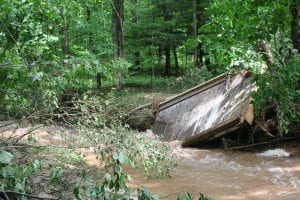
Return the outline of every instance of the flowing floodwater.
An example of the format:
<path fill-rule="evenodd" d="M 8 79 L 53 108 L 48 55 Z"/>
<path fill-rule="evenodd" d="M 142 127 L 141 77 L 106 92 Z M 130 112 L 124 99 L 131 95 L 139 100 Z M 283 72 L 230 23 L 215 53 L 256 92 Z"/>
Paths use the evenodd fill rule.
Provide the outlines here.
<path fill-rule="evenodd" d="M 260 154 L 245 152 L 236 152 L 213 149 L 206 150 L 202 149 L 181 149 L 179 143 L 173 143 L 173 150 L 174 154 L 177 158 L 178 166 L 172 172 L 172 178 L 163 180 L 154 180 L 148 181 L 139 177 L 137 181 L 139 186 L 143 186 L 164 199 L 176 199 L 178 192 L 189 192 L 196 196 L 200 192 L 210 196 L 217 200 L 278 200 L 300 200 L 300 157 L 293 156 L 289 156 L 287 152 L 280 150 L 271 151 Z"/>

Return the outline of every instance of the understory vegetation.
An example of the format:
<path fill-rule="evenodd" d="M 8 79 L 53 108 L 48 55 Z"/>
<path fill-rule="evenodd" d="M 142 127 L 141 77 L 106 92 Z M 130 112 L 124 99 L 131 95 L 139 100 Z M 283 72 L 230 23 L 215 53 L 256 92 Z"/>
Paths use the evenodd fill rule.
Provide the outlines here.
<path fill-rule="evenodd" d="M 295 0 L 276 0 L 272 1 L 244 0 L 189 1 L 185 0 L 89 0 L 85 1 L 49 0 L 1 0 L 0 8 L 0 120 L 6 122 L 0 125 L 0 132 L 15 131 L 24 122 L 29 128 L 25 134 L 17 137 L 0 137 L 0 199 L 127 199 L 134 198 L 142 200 L 159 199 L 143 188 L 134 189 L 130 186 L 132 178 L 125 170 L 130 167 L 141 171 L 149 178 L 168 178 L 176 163 L 168 147 L 159 141 L 160 137 L 150 138 L 131 129 L 128 124 L 130 112 L 138 106 L 153 102 L 151 109 L 146 112 L 149 125 L 153 119 L 157 105 L 167 97 L 183 91 L 223 73 L 230 73 L 242 70 L 249 70 L 258 90 L 252 95 L 257 120 L 277 138 L 299 136 L 300 104 L 299 77 L 300 69 L 300 25 L 299 2 Z M 36 143 L 32 133 L 42 125 L 46 127 L 57 125 L 65 128 L 58 133 L 65 143 L 61 146 L 53 144 L 41 145 Z M 85 160 L 79 149 L 91 147 L 98 160 L 102 165 L 97 168 L 91 168 L 85 165 Z M 188 192 L 178 196 L 178 200 L 188 200 L 193 198 Z M 211 199 L 200 193 L 200 200 Z M 10 121 L 20 125 L 14 127 Z"/>

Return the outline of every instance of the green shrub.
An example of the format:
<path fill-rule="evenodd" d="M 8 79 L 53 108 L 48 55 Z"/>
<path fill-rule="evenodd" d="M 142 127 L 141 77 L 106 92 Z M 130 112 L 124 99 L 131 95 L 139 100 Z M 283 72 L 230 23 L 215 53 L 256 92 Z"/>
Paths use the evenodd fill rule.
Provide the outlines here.
<path fill-rule="evenodd" d="M 256 83 L 259 90 L 254 94 L 254 104 L 256 108 L 258 113 L 261 113 L 265 108 L 271 104 L 273 104 L 276 109 L 277 116 L 272 117 L 277 118 L 278 122 L 279 136 L 283 136 L 296 129 L 299 124 L 300 115 L 300 111 L 298 107 L 300 102 L 299 78 L 300 72 L 299 73 L 300 55 L 296 55 L 290 59 L 286 66 L 279 63 L 275 64 L 262 74 L 258 74 Z"/>

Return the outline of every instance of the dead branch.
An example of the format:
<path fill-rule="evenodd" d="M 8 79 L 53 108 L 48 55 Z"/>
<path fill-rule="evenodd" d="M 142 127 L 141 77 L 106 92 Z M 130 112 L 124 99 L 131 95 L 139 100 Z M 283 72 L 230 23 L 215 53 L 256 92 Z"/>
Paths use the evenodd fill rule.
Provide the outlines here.
<path fill-rule="evenodd" d="M 1 128 L 8 126 L 9 126 L 18 122 L 19 122 L 19 120 L 17 121 L 13 121 L 6 124 L 0 125 L 0 129 Z"/>
<path fill-rule="evenodd" d="M 271 138 L 275 138 L 275 136 L 269 131 L 268 127 L 267 127 L 263 124 L 259 122 L 256 120 L 255 121 L 258 126 L 263 132 L 267 137 Z"/>
<path fill-rule="evenodd" d="M 20 196 L 27 197 L 35 199 L 50 200 L 57 200 L 58 198 L 42 197 L 37 196 L 24 193 L 16 192 L 17 191 L 6 190 L 8 191 L 4 190 L 0 190 L 0 194 L 4 194 L 4 195 L 7 199 L 8 200 L 10 199 L 8 198 L 7 194 L 12 194 Z"/>
<path fill-rule="evenodd" d="M 10 134 L 10 136 L 0 143 L 0 145 L 7 144 L 12 138 L 13 140 L 13 136 L 16 131 L 18 128 L 18 126 L 16 126 L 16 128 L 15 126 L 12 134 Z M 0 133 L 2 133 L 10 129 L 11 128 L 6 128 L 8 129 L 2 130 L 2 132 Z"/>
<path fill-rule="evenodd" d="M 39 125 L 41 126 L 38 126 L 29 130 L 29 131 L 16 139 L 12 144 L 13 145 L 15 145 L 17 143 L 23 138 L 27 135 L 31 134 L 32 132 L 42 127 L 43 127 L 43 125 Z"/>
<path fill-rule="evenodd" d="M 281 138 L 275 139 L 271 141 L 258 143 L 246 145 L 233 147 L 227 148 L 225 149 L 228 150 L 234 150 L 245 149 L 253 147 L 261 146 L 263 145 L 272 144 L 278 142 L 290 140 L 296 139 L 300 138 L 300 136 L 295 136 L 297 137 L 293 137 Z"/>
<path fill-rule="evenodd" d="M 131 110 L 127 113 L 128 116 L 133 113 L 139 110 L 153 106 L 152 105 L 152 103 L 149 103 L 142 105 Z"/>

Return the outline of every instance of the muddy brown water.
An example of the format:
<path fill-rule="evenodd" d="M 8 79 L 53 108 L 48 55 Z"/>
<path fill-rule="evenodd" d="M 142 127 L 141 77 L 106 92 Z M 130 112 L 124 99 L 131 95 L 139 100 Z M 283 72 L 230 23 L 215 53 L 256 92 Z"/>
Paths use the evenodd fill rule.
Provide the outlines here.
<path fill-rule="evenodd" d="M 134 180 L 139 186 L 143 186 L 163 199 L 176 199 L 178 192 L 191 192 L 196 197 L 201 192 L 217 200 L 300 200 L 300 157 L 263 157 L 256 153 L 227 151 L 215 149 L 182 149 L 177 143 L 173 149 L 174 155 L 176 156 L 178 165 L 172 172 L 172 178 L 163 180 L 153 180 L 149 181 L 140 177 Z"/>

